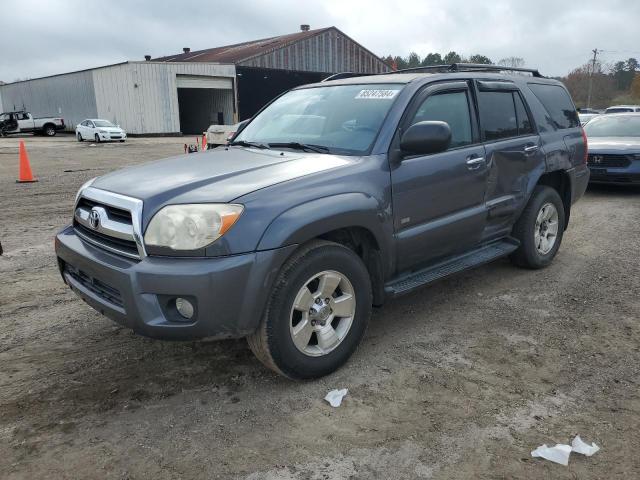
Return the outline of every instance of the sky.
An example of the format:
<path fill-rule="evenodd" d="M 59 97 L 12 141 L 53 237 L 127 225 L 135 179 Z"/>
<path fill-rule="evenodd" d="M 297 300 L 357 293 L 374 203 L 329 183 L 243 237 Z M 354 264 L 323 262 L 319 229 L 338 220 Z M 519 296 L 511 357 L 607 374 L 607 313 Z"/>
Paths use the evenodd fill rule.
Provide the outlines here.
<path fill-rule="evenodd" d="M 112 0 L 0 0 L 0 80 L 7 82 L 61 73 L 131 60 L 143 60 L 146 53 L 156 57 L 180 52 L 184 46 L 196 50 L 296 32 L 301 24 L 310 24 L 312 28 L 335 26 L 378 55 L 407 55 L 413 50 L 422 57 L 431 52 L 446 53 L 453 50 L 463 55 L 484 54 L 494 61 L 511 56 L 523 57 L 528 67 L 536 67 L 546 76 L 561 76 L 590 60 L 594 47 L 602 50 L 599 59 L 606 63 L 633 57 L 640 58 L 640 0 L 583 0 L 576 2 L 557 0 L 493 0 L 489 1 L 451 0 L 251 0 L 218 1 Z"/>

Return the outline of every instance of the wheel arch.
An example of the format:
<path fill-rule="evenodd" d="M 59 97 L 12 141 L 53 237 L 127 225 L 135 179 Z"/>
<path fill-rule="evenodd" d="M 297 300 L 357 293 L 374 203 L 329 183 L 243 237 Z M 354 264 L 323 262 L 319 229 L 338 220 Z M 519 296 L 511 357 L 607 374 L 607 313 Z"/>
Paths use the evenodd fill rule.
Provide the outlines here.
<path fill-rule="evenodd" d="M 56 127 L 54 123 L 50 122 L 47 122 L 42 125 L 42 132 L 45 132 L 48 127 L 54 128 L 53 129 L 55 132 L 56 128 Z"/>
<path fill-rule="evenodd" d="M 542 174 L 535 185 L 540 185 L 549 186 L 557 191 L 563 203 L 565 215 L 565 220 L 564 229 L 568 228 L 571 207 L 572 189 L 570 174 L 562 170 L 556 170 Z"/>
<path fill-rule="evenodd" d="M 374 305 L 383 304 L 385 272 L 391 267 L 387 264 L 393 256 L 389 254 L 389 247 L 378 206 L 378 201 L 372 197 L 361 193 L 348 193 L 319 199 L 296 206 L 284 212 L 271 223 L 259 242 L 258 249 L 262 250 L 278 248 L 293 244 L 303 245 L 315 239 L 323 239 L 346 246 L 356 253 L 363 261 L 369 272 L 372 283 Z"/>

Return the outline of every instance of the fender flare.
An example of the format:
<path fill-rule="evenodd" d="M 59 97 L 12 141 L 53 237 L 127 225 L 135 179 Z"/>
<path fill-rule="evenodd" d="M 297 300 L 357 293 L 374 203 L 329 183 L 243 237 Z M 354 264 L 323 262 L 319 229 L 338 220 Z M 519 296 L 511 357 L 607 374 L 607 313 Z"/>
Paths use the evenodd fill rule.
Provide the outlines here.
<path fill-rule="evenodd" d="M 384 223 L 385 215 L 379 201 L 370 195 L 358 192 L 352 192 L 324 197 L 300 204 L 285 211 L 273 220 L 263 234 L 258 243 L 258 250 L 274 249 L 293 244 L 301 244 L 334 230 L 351 227 L 361 227 L 371 232 L 383 254 L 388 253 L 389 245 L 384 229 Z"/>

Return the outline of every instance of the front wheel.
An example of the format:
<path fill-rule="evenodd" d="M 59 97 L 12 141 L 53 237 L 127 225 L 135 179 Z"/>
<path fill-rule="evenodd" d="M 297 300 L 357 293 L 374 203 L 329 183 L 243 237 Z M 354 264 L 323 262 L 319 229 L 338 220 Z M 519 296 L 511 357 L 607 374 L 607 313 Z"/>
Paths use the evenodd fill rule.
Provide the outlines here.
<path fill-rule="evenodd" d="M 565 212 L 563 203 L 557 191 L 549 186 L 537 186 L 534 191 L 528 203 L 514 227 L 512 235 L 520 241 L 520 246 L 510 257 L 514 264 L 526 268 L 537 269 L 546 267 L 551 263 L 559 248 L 562 240 L 565 223 Z"/>
<path fill-rule="evenodd" d="M 96 143 L 100 143 L 100 138 L 98 134 L 96 132 L 95 137 L 95 141 Z"/>
<path fill-rule="evenodd" d="M 317 378 L 333 372 L 346 362 L 360 343 L 371 315 L 372 303 L 371 283 L 367 269 L 362 261 L 353 251 L 336 243 L 324 241 L 314 241 L 299 249 L 283 266 L 275 282 L 272 295 L 258 330 L 248 337 L 249 346 L 260 361 L 276 372 L 293 379 L 304 379 Z"/>
<path fill-rule="evenodd" d="M 80 132 L 77 133 L 77 138 L 78 142 L 83 142 L 84 139 L 82 137 Z"/>

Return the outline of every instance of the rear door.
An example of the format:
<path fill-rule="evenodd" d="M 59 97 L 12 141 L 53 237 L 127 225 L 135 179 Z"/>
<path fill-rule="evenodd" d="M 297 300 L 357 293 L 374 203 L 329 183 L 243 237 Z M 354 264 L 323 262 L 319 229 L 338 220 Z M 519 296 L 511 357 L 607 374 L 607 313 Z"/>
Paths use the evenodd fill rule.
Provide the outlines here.
<path fill-rule="evenodd" d="M 488 174 L 487 188 L 485 197 L 487 212 L 487 223 L 482 239 L 487 240 L 503 236 L 509 232 L 513 223 L 514 215 L 526 200 L 528 183 L 532 177 L 532 171 L 538 169 L 544 172 L 544 156 L 541 149 L 540 138 L 536 131 L 529 109 L 519 89 L 512 81 L 476 81 L 481 136 L 484 142 Z"/>
<path fill-rule="evenodd" d="M 432 260 L 466 250 L 478 243 L 485 224 L 484 199 L 487 175 L 487 170 L 484 158 L 484 148 L 479 139 L 474 105 L 468 83 L 463 80 L 430 86 L 420 93 L 408 108 L 392 147 L 391 166 L 394 224 L 397 242 L 397 263 L 399 272 L 409 270 Z M 448 150 L 437 154 L 404 156 L 398 155 L 400 134 L 414 123 L 429 120 L 447 121 L 452 131 L 452 144 Z"/>

